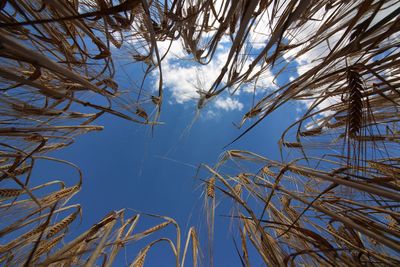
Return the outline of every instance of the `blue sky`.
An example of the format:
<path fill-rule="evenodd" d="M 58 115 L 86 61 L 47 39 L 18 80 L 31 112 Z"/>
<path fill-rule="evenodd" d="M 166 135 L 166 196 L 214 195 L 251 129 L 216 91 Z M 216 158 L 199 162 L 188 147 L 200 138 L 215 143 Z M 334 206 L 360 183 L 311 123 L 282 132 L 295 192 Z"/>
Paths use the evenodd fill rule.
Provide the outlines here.
<path fill-rule="evenodd" d="M 184 232 L 191 226 L 204 225 L 204 220 L 201 178 L 206 178 L 204 171 L 196 178 L 197 167 L 200 163 L 215 164 L 223 151 L 223 147 L 235 138 L 241 132 L 233 126 L 232 122 L 239 122 L 243 112 L 237 111 L 220 111 L 216 117 L 200 116 L 190 130 L 186 131 L 195 116 L 194 104 L 164 104 L 161 120 L 166 124 L 157 126 L 152 137 L 149 126 L 141 126 L 122 119 L 107 115 L 99 119 L 96 123 L 105 127 L 103 131 L 90 133 L 77 137 L 75 143 L 68 148 L 52 153 L 52 155 L 72 162 L 80 167 L 85 175 L 82 190 L 70 202 L 83 205 L 83 221 L 81 226 L 75 226 L 75 230 L 82 231 L 98 221 L 110 211 L 125 208 L 130 208 L 143 212 L 175 217 Z M 295 116 L 295 106 L 276 112 L 259 126 L 229 148 L 246 149 L 274 158 L 279 158 L 277 143 L 280 133 Z M 228 219 L 219 216 L 222 212 L 217 211 L 215 245 L 215 266 L 240 266 L 239 259 L 235 255 L 231 234 L 227 231 Z M 75 183 L 76 175 L 70 170 L 63 171 L 60 178 L 59 170 L 65 168 L 58 164 L 40 161 L 34 173 L 34 177 L 50 177 Z M 162 257 L 148 257 L 148 266 L 165 266 Z M 127 249 L 128 258 L 133 259 L 136 251 Z M 149 220 L 146 228 L 156 223 Z M 141 242 L 144 247 L 148 239 Z M 169 253 L 165 248 L 162 253 Z"/>
<path fill-rule="evenodd" d="M 199 80 L 205 90 L 210 85 L 220 66 L 218 58 L 223 59 L 229 47 L 224 43 L 219 49 L 216 61 L 205 67 L 200 67 L 187 61 L 176 61 L 175 55 L 165 59 L 164 68 L 165 95 L 160 121 L 164 123 L 156 126 L 152 135 L 150 126 L 133 123 L 111 115 L 102 116 L 93 124 L 105 126 L 103 131 L 88 133 L 77 137 L 73 145 L 49 155 L 69 161 L 82 168 L 84 177 L 82 190 L 72 198 L 69 204 L 80 203 L 83 208 L 83 219 L 81 225 L 74 224 L 73 228 L 74 236 L 87 229 L 111 211 L 127 208 L 141 212 L 173 217 L 179 224 L 184 235 L 192 225 L 198 227 L 203 248 L 207 245 L 205 222 L 203 187 L 201 180 L 210 177 L 204 170 L 197 173 L 198 166 L 202 163 L 214 166 L 224 151 L 223 147 L 236 138 L 243 131 L 236 128 L 233 123 L 239 124 L 243 116 L 251 107 L 254 95 L 245 89 L 234 96 L 224 94 L 210 103 L 196 117 L 196 89 L 191 86 Z M 280 155 L 277 143 L 281 133 L 297 116 L 299 105 L 288 104 L 271 115 L 255 128 L 228 148 L 248 150 L 264 155 L 272 159 L 279 159 Z M 231 223 L 230 219 L 222 216 L 229 214 L 231 208 L 225 198 L 216 211 L 214 246 L 214 256 L 215 266 L 240 266 L 240 261 L 235 251 L 229 227 Z M 74 185 L 78 179 L 75 171 L 60 164 L 42 160 L 38 162 L 32 180 L 42 183 L 40 177 L 67 181 L 68 185 Z M 143 69 L 140 65 L 130 64 L 117 55 L 117 79 L 121 90 L 129 89 L 140 83 Z M 156 247 L 146 259 L 146 266 L 168 266 L 173 263 L 170 250 L 165 246 L 160 248 Z M 262 77 L 256 98 L 260 98 L 277 86 L 272 81 L 272 72 L 267 72 Z M 138 250 L 156 238 L 151 236 L 126 249 L 126 256 L 129 263 L 134 259 Z M 154 219 L 144 219 L 137 228 L 143 230 L 155 225 L 161 221 Z M 291 72 L 284 73 L 276 82 L 282 84 L 297 72 L 294 67 Z M 157 81 L 156 75 L 145 83 L 145 87 L 155 89 Z M 123 252 L 114 265 L 119 266 L 126 264 Z M 171 227 L 163 233 L 170 237 L 173 232 Z M 88 100 L 97 101 L 96 97 L 87 95 Z"/>

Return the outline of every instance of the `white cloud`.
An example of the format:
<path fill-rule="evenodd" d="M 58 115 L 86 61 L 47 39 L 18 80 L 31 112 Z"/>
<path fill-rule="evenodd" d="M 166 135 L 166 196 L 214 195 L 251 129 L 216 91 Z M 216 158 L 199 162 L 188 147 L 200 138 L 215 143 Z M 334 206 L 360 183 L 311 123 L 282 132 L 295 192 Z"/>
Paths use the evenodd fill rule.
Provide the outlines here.
<path fill-rule="evenodd" d="M 219 46 L 215 57 L 208 65 L 202 65 L 192 61 L 188 55 L 185 52 L 180 42 L 174 41 L 170 53 L 166 57 L 162 63 L 163 80 L 163 84 L 166 89 L 172 92 L 172 96 L 173 100 L 180 104 L 198 100 L 201 92 L 206 92 L 217 78 L 220 72 L 221 65 L 225 63 L 229 50 L 222 45 Z M 164 43 L 159 43 L 160 51 L 165 51 L 168 44 Z M 158 77 L 158 72 L 154 72 L 154 77 Z M 154 84 L 156 88 L 158 85 L 158 79 Z"/>
<path fill-rule="evenodd" d="M 236 99 L 230 98 L 232 97 L 228 97 L 224 98 L 220 97 L 214 101 L 214 106 L 219 109 L 221 109 L 227 111 L 232 111 L 237 110 L 241 111 L 243 108 L 243 104 Z"/>
<path fill-rule="evenodd" d="M 178 41 L 173 42 L 172 47 L 162 63 L 163 81 L 164 88 L 172 93 L 172 98 L 176 103 L 181 104 L 197 101 L 202 93 L 207 92 L 219 75 L 221 71 L 221 66 L 225 65 L 229 52 L 229 45 L 227 39 L 218 46 L 218 47 L 213 59 L 206 65 L 202 65 L 191 60 L 184 50 L 180 42 Z M 277 87 L 273 82 L 274 76 L 268 68 L 261 73 L 256 82 L 256 93 L 263 92 L 273 89 Z M 229 98 L 222 98 L 218 95 L 215 100 L 217 104 L 213 106 L 227 111 L 236 110 L 241 110 L 244 106 L 237 100 L 233 100 Z M 255 82 L 244 84 L 240 90 L 236 91 L 237 96 L 240 92 L 249 93 L 253 93 Z M 162 54 L 167 50 L 169 43 L 164 42 L 159 44 L 160 53 Z M 156 79 L 154 83 L 155 89 L 158 85 L 158 72 L 153 72 Z M 260 67 L 256 66 L 251 74 L 253 74 L 259 71 Z M 250 64 L 251 59 L 248 59 L 246 65 Z M 226 83 L 226 79 L 223 79 L 222 83 Z"/>

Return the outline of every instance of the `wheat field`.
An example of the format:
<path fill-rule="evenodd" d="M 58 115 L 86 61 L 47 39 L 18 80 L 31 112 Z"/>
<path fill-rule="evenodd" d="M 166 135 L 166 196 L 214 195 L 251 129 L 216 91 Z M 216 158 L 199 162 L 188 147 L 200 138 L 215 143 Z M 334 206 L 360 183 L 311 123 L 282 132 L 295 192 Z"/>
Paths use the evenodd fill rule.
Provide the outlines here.
<path fill-rule="evenodd" d="M 243 266 L 257 265 L 252 257 L 256 253 L 264 266 L 400 266 L 400 183 L 400 110 L 400 4 L 395 0 L 323 0 L 319 1 L 277 0 L 153 0 L 5 0 L 0 2 L 0 212 L 0 265 L 5 266 L 111 266 L 127 245 L 136 243 L 140 246 L 129 266 L 146 266 L 146 256 L 159 242 L 172 252 L 176 266 L 213 266 L 212 247 L 217 212 L 229 213 L 232 230 L 239 238 L 234 241 L 236 250 L 230 253 Z M 104 210 L 105 217 L 90 228 L 74 232 L 68 227 L 85 217 L 85 206 L 68 203 L 81 190 L 84 167 L 49 155 L 52 151 L 65 149 L 83 134 L 104 129 L 96 122 L 106 114 L 157 131 L 163 109 L 169 100 L 165 95 L 165 59 L 171 52 L 171 45 L 180 43 L 191 62 L 201 65 L 213 64 L 222 43 L 229 43 L 228 52 L 209 86 L 198 91 L 196 111 L 200 113 L 224 94 L 233 94 L 247 86 L 256 92 L 262 90 L 262 79 L 269 75 L 273 80 L 290 71 L 289 62 L 303 62 L 298 75 L 262 95 L 242 115 L 237 136 L 214 165 L 198 163 L 205 176 L 201 177 L 204 218 L 208 240 L 200 240 L 197 224 L 184 231 L 173 218 L 124 209 L 115 211 Z M 281 135 L 279 142 L 281 160 L 269 159 L 268 155 L 234 148 L 235 144 L 271 115 L 289 103 L 302 103 L 306 108 Z M 76 175 L 67 181 L 51 179 L 32 182 L 32 172 L 40 161 L 54 162 L 71 169 Z M 130 89 L 118 82 L 116 65 L 121 59 L 121 53 L 144 68 L 144 75 Z M 174 231 L 173 237 L 163 235 L 166 227 Z M 143 85 L 154 79 L 156 90 Z"/>

